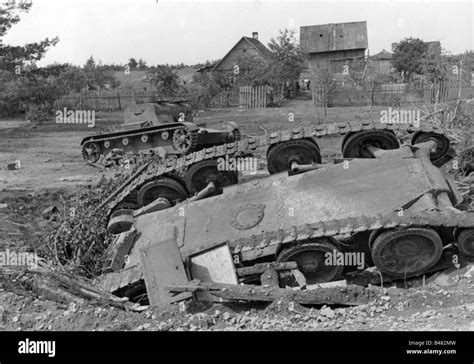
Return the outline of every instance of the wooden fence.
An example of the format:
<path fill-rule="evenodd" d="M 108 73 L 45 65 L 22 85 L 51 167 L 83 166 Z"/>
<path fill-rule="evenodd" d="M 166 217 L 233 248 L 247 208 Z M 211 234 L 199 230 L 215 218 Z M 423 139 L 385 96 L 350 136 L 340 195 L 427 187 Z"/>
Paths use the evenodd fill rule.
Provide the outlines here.
<path fill-rule="evenodd" d="M 156 91 L 129 90 L 121 90 L 119 91 L 93 92 L 86 94 L 79 94 L 66 96 L 57 100 L 55 104 L 55 108 L 59 109 L 63 108 L 102 111 L 119 111 L 124 109 L 128 105 L 134 103 L 140 103 L 155 102 L 161 99 L 161 97 Z"/>
<path fill-rule="evenodd" d="M 121 90 L 119 91 L 111 91 L 99 93 L 95 92 L 84 94 L 71 95 L 63 97 L 57 100 L 55 104 L 55 108 L 60 109 L 66 108 L 71 109 L 82 109 L 100 111 L 118 111 L 122 110 L 128 105 L 132 103 L 145 103 L 158 101 L 161 97 L 157 92 L 132 90 L 128 91 Z M 272 100 L 272 95 L 267 86 L 259 86 L 255 87 L 247 86 L 225 90 L 213 97 L 193 100 L 200 105 L 194 105 L 195 108 L 223 108 L 230 107 L 253 108 L 265 108 Z M 193 98 L 191 94 L 189 98 L 192 104 Z"/>
<path fill-rule="evenodd" d="M 266 108 L 271 101 L 271 94 L 270 90 L 268 86 L 240 86 L 239 89 L 239 108 Z"/>
<path fill-rule="evenodd" d="M 222 92 L 211 98 L 210 106 L 208 107 L 213 108 L 239 107 L 239 90 L 237 89 L 230 89 Z"/>
<path fill-rule="evenodd" d="M 427 84 L 389 84 L 365 83 L 361 85 L 341 84 L 336 84 L 329 87 L 324 87 L 320 85 L 314 85 L 312 90 L 314 103 L 317 107 L 354 106 L 396 106 L 404 104 L 431 103 L 444 103 L 455 100 L 458 98 L 470 98 L 474 97 L 474 88 L 470 85 L 465 84 L 461 86 L 455 82 L 443 82 L 445 83 Z"/>

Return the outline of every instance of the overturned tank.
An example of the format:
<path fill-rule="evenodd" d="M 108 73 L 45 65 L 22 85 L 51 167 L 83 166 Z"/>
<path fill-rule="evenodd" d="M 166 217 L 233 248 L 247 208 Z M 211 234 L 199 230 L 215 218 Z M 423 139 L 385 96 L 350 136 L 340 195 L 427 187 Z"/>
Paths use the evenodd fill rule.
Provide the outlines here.
<path fill-rule="evenodd" d="M 174 155 L 186 154 L 207 147 L 239 140 L 240 134 L 236 123 L 227 123 L 224 130 L 217 130 L 200 127 L 193 123 L 193 113 L 190 105 L 183 101 L 162 101 L 154 103 L 132 104 L 127 106 L 124 111 L 124 123 L 121 131 L 95 135 L 84 138 L 81 142 L 83 158 L 88 162 L 96 163 L 100 158 L 117 149 L 126 152 L 136 153 L 161 147 L 167 154 Z"/>
<path fill-rule="evenodd" d="M 425 132 L 416 143 L 388 151 L 368 144 L 362 149 L 373 158 L 345 158 L 332 164 L 301 164 L 293 160 L 292 169 L 224 188 L 219 195 L 208 195 L 215 187 L 215 181 L 210 180 L 197 195 L 173 206 L 162 197 L 150 203 L 153 208 L 116 216 L 115 227 L 119 233 L 109 249 L 108 273 L 102 277 L 102 286 L 111 293 L 132 298 L 144 293 L 144 272 L 142 262 L 150 247 L 167 247 L 153 258 L 157 267 L 170 265 L 170 269 L 160 272 L 164 281 L 179 273 L 190 281 L 200 270 L 192 267 L 193 257 L 222 244 L 228 246 L 235 271 L 265 263 L 296 263 L 297 271 L 280 272 L 278 278 L 281 285 L 297 285 L 301 278 L 308 284 L 334 281 L 351 271 L 372 267 L 384 275 L 399 278 L 408 278 L 429 272 L 440 260 L 446 246 L 453 245 L 459 254 L 471 260 L 474 256 L 474 211 L 459 210 L 461 198 L 453 182 L 432 163 L 443 158 L 448 141 L 440 135 Z M 336 257 L 343 257 L 349 254 L 364 258 L 361 265 L 338 264 Z M 248 276 L 238 276 L 238 282 L 249 280 Z M 180 264 L 185 267 L 184 271 L 177 268 Z"/>
<path fill-rule="evenodd" d="M 386 124 L 368 121 L 351 121 L 282 130 L 256 137 L 248 136 L 236 142 L 217 145 L 176 158 L 170 158 L 163 163 L 161 160 L 154 160 L 141 168 L 103 202 L 100 208 L 105 207 L 112 224 L 115 215 L 123 210 L 138 210 L 160 198 L 166 200 L 169 206 L 187 200 L 203 190 L 212 181 L 214 194 L 219 194 L 223 188 L 241 182 L 241 175 L 234 170 L 219 168 L 219 163 L 226 160 L 247 159 L 259 159 L 258 164 L 263 164 L 270 175 L 286 171 L 297 173 L 309 165 L 322 163 L 322 155 L 318 142 L 320 138 L 343 135 L 341 146 L 342 158 L 374 158 L 366 147 L 370 146 L 385 150 L 397 149 L 400 145 L 399 137 L 408 136 L 413 144 L 422 142 L 428 138 L 436 138 L 438 144 L 435 150 L 429 155 L 434 165 L 441 165 L 453 156 L 448 139 L 444 137 L 443 130 L 428 125 L 421 129 L 409 124 Z"/>

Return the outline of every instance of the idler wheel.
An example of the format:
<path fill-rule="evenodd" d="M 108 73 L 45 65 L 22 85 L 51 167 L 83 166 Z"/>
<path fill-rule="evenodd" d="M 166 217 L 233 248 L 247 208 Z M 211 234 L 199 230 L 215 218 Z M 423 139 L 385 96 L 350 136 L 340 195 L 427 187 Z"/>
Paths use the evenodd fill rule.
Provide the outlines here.
<path fill-rule="evenodd" d="M 107 232 L 113 234 L 119 234 L 129 230 L 133 225 L 135 221 L 133 214 L 133 210 L 121 209 L 111 214 L 107 228 Z"/>
<path fill-rule="evenodd" d="M 437 232 L 431 229 L 421 228 L 409 228 L 402 230 L 390 230 L 380 233 L 372 244 L 371 251 L 373 260 L 380 272 L 397 277 L 406 277 L 421 274 L 425 272 L 436 264 L 442 255 L 443 244 Z"/>
<path fill-rule="evenodd" d="M 462 254 L 470 257 L 474 257 L 474 229 L 467 229 L 460 232 L 457 238 L 457 245 L 459 250 Z"/>
<path fill-rule="evenodd" d="M 185 179 L 186 187 L 192 195 L 199 192 L 209 185 L 208 184 L 213 181 L 217 190 L 218 190 L 230 185 L 238 184 L 238 173 L 235 171 L 218 170 L 218 161 L 214 159 L 199 162 L 191 166 L 186 173 Z"/>
<path fill-rule="evenodd" d="M 159 198 L 163 198 L 169 201 L 173 205 L 177 202 L 182 201 L 188 198 L 188 193 L 183 185 L 179 182 L 173 179 L 164 177 L 147 183 L 142 186 L 139 190 L 137 200 L 141 206 L 145 206 Z"/>
<path fill-rule="evenodd" d="M 367 147 L 371 146 L 377 148 L 385 150 L 399 149 L 399 142 L 394 133 L 387 130 L 366 130 L 363 131 L 352 133 L 344 137 L 342 145 L 342 153 L 344 158 L 373 158 L 373 156 Z"/>
<path fill-rule="evenodd" d="M 327 253 L 337 257 L 337 253 L 341 253 L 334 241 L 329 238 L 323 238 L 309 242 L 285 247 L 278 255 L 277 262 L 287 262 L 292 261 L 296 262 L 300 271 L 304 276 L 308 285 L 332 281 L 338 279 L 344 269 L 343 265 L 336 264 L 338 261 L 332 262 L 335 264 L 326 264 Z"/>
<path fill-rule="evenodd" d="M 443 135 L 435 133 L 418 131 L 413 136 L 411 142 L 412 145 L 422 143 L 430 139 L 435 140 L 437 145 L 435 151 L 431 152 L 430 157 L 432 163 L 436 165 L 435 163 L 439 160 L 449 151 L 450 145 L 449 139 L 448 139 Z"/>
<path fill-rule="evenodd" d="M 273 174 L 285 171 L 290 170 L 293 162 L 300 164 L 298 165 L 321 164 L 321 156 L 319 146 L 314 142 L 304 139 L 299 140 L 292 140 L 276 144 L 269 149 L 267 153 L 267 164 L 269 173 Z"/>

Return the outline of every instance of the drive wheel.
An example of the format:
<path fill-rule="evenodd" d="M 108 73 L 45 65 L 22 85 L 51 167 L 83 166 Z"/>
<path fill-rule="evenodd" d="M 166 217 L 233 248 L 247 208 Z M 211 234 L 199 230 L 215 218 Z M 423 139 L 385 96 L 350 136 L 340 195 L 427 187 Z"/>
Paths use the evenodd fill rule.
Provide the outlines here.
<path fill-rule="evenodd" d="M 380 272 L 397 277 L 406 277 L 421 274 L 425 272 L 436 264 L 442 255 L 442 242 L 437 232 L 431 229 L 421 228 L 409 228 L 402 230 L 390 230 L 380 233 L 372 244 L 371 251 L 373 260 Z"/>
<path fill-rule="evenodd" d="M 189 197 L 188 193 L 183 185 L 179 182 L 173 179 L 164 177 L 153 181 L 148 182 L 141 187 L 138 192 L 138 197 L 137 199 L 141 206 L 145 206 L 149 204 L 159 198 L 163 198 L 169 201 L 170 204 L 173 205 L 188 198 Z"/>
<path fill-rule="evenodd" d="M 389 150 L 399 148 L 399 142 L 393 132 L 385 130 L 368 130 L 364 131 L 356 132 L 344 138 L 342 146 L 342 153 L 344 158 L 374 158 L 367 147 L 372 146 L 380 149 Z"/>
<path fill-rule="evenodd" d="M 326 264 L 328 255 L 334 256 L 340 253 L 336 243 L 331 238 L 322 238 L 313 241 L 286 247 L 278 254 L 277 262 L 286 262 L 293 261 L 297 263 L 299 269 L 304 276 L 308 285 L 332 281 L 338 279 L 345 266 L 336 264 L 338 262 L 332 262 L 335 264 Z"/>
<path fill-rule="evenodd" d="M 291 165 L 294 161 L 301 165 L 314 163 L 319 164 L 321 163 L 321 156 L 319 146 L 314 142 L 304 139 L 293 140 L 276 144 L 270 147 L 267 153 L 267 160 L 268 170 L 270 174 L 273 174 L 289 170 L 291 169 Z"/>
<path fill-rule="evenodd" d="M 172 138 L 174 148 L 181 154 L 186 154 L 192 152 L 197 147 L 198 143 L 198 136 L 196 131 L 192 131 L 186 128 L 179 128 L 173 132 L 173 140 Z"/>
<path fill-rule="evenodd" d="M 238 173 L 234 171 L 218 170 L 218 161 L 214 159 L 215 160 L 208 160 L 199 162 L 191 166 L 186 173 L 185 180 L 186 186 L 192 196 L 203 189 L 212 181 L 215 183 L 217 189 L 221 189 L 227 186 L 239 183 L 238 182 Z"/>
<path fill-rule="evenodd" d="M 83 156 L 84 160 L 89 162 L 92 163 L 96 163 L 99 159 L 101 155 L 101 149 L 99 145 L 96 143 L 92 142 L 84 145 L 82 151 Z"/>

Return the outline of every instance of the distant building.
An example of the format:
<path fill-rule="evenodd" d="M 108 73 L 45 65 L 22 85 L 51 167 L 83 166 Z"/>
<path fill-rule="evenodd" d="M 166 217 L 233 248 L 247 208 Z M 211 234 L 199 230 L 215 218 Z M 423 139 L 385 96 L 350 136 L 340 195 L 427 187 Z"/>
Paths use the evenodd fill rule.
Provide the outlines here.
<path fill-rule="evenodd" d="M 375 74 L 390 74 L 393 68 L 392 59 L 392 54 L 384 49 L 382 51 L 374 55 L 368 57 L 368 66 L 370 73 Z"/>
<path fill-rule="evenodd" d="M 202 75 L 207 74 L 213 74 L 217 72 L 223 72 L 232 71 L 238 60 L 243 56 L 249 56 L 261 60 L 265 62 L 269 62 L 271 57 L 271 53 L 265 45 L 259 41 L 257 32 L 253 32 L 251 37 L 242 37 L 229 51 L 219 62 L 212 66 L 207 66 L 197 70 Z"/>
<path fill-rule="evenodd" d="M 305 68 L 301 78 L 313 78 L 315 74 L 321 71 L 326 71 L 333 73 L 350 74 L 351 70 L 363 61 L 365 57 L 365 52 L 368 47 L 367 26 L 366 21 L 356 22 L 303 26 L 300 29 L 300 46 L 302 51 L 305 55 Z"/>

